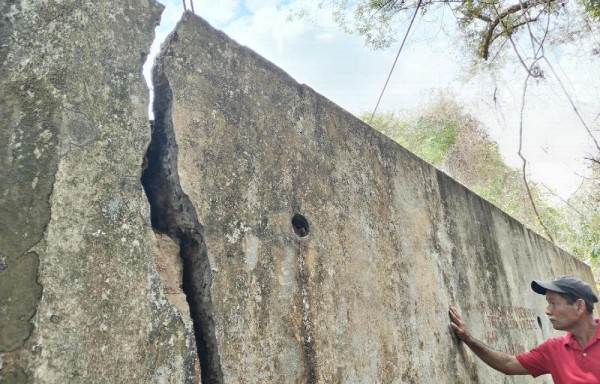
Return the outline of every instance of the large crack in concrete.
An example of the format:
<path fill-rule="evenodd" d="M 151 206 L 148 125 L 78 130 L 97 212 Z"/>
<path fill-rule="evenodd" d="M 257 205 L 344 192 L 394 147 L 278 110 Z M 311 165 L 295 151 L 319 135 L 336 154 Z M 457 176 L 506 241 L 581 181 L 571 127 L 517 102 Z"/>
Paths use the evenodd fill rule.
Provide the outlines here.
<path fill-rule="evenodd" d="M 145 157 L 146 167 L 142 174 L 141 180 L 151 207 L 151 222 L 154 230 L 167 235 L 180 245 L 180 255 L 183 261 L 183 282 L 182 287 L 189 305 L 193 323 L 198 355 L 200 362 L 202 383 L 223 383 L 223 378 L 218 351 L 214 320 L 214 314 L 210 291 L 212 280 L 212 274 L 203 235 L 203 228 L 198 219 L 196 211 L 191 201 L 183 191 L 180 184 L 177 165 L 178 150 L 171 116 L 173 95 L 168 80 L 159 65 L 155 65 L 153 72 L 154 95 L 153 110 L 155 119 L 151 124 L 152 132 L 151 141 Z"/>

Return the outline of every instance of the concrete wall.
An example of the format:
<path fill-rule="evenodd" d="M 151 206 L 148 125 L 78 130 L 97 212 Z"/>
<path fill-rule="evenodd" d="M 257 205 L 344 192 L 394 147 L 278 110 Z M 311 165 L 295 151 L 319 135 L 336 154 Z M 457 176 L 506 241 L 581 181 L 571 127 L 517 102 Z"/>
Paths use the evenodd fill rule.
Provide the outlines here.
<path fill-rule="evenodd" d="M 0 230 L 0 383 L 113 383 L 190 382 L 194 375 L 195 351 L 191 328 L 165 298 L 153 258 L 159 254 L 150 224 L 149 205 L 140 183 L 141 165 L 150 137 L 146 108 L 148 91 L 141 74 L 141 68 L 152 41 L 154 28 L 162 9 L 153 1 L 0 0 Z"/>
<path fill-rule="evenodd" d="M 476 335 L 495 348 L 519 353 L 555 334 L 544 314 L 545 299 L 529 290 L 530 280 L 572 273 L 592 281 L 590 269 L 482 199 L 304 85 L 300 85 L 275 66 L 188 13 L 166 45 L 155 75 L 157 94 L 155 130 L 169 132 L 180 184 L 204 228 L 204 238 L 212 271 L 211 299 L 222 375 L 225 382 L 400 383 L 531 382 L 531 378 L 507 379 L 474 359 L 448 330 L 447 307 L 457 304 Z M 294 230 L 294 215 L 301 214 L 308 222 L 295 222 L 302 229 Z"/>
<path fill-rule="evenodd" d="M 506 379 L 475 360 L 448 332 L 447 306 L 458 305 L 477 336 L 498 349 L 517 352 L 554 335 L 543 313 L 544 299 L 529 290 L 529 280 L 571 272 L 591 281 L 589 269 L 427 164 L 247 49 L 187 13 L 167 44 L 155 72 L 156 120 L 150 128 L 146 115 L 147 92 L 140 73 L 161 8 L 151 1 L 0 0 L 0 285 L 0 383 L 180 383 L 185 382 L 228 383 L 401 383 L 530 382 L 530 378 Z"/>

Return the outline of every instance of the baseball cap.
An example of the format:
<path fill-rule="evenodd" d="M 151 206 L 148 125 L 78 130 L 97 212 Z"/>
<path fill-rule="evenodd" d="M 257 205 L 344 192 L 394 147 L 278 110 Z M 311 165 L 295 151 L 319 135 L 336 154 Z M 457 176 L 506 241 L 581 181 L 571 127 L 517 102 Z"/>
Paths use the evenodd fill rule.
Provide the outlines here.
<path fill-rule="evenodd" d="M 598 301 L 598 298 L 592 289 L 590 285 L 573 276 L 567 275 L 555 277 L 551 282 L 546 282 L 534 280 L 531 283 L 531 287 L 537 294 L 545 295 L 547 290 L 549 290 L 561 293 L 567 293 L 582 299 L 587 303 L 591 305 Z"/>

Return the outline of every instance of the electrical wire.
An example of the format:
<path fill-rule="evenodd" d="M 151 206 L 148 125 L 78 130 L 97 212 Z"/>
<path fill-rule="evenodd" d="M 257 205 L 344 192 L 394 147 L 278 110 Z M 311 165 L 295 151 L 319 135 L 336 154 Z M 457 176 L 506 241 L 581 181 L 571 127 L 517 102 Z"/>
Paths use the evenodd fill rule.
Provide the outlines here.
<path fill-rule="evenodd" d="M 195 13 L 194 7 L 193 0 L 189 0 L 191 8 L 191 11 L 194 15 Z M 186 0 L 183 0 L 183 3 L 184 11 L 187 11 Z"/>
<path fill-rule="evenodd" d="M 422 0 L 419 0 L 417 4 L 416 8 L 404 37 L 401 44 L 397 54 L 395 60 L 389 73 L 386 81 L 380 95 L 373 112 L 369 120 L 369 126 L 372 121 L 377 110 L 383 95 L 388 84 L 401 52 L 403 48 L 408 36 L 413 24 L 413 23 L 420 8 Z"/>

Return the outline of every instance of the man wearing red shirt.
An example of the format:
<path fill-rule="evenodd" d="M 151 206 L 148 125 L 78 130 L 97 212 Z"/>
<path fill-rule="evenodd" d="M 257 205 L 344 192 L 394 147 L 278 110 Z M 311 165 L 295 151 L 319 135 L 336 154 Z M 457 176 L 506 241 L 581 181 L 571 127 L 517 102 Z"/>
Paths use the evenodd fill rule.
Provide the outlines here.
<path fill-rule="evenodd" d="M 550 282 L 532 281 L 531 286 L 535 292 L 546 296 L 548 304 L 546 312 L 555 330 L 567 331 L 566 335 L 550 339 L 529 351 L 514 356 L 493 350 L 470 335 L 464 322 L 455 308 L 450 306 L 449 314 L 454 332 L 475 354 L 491 367 L 507 375 L 531 375 L 535 377 L 550 373 L 555 384 L 600 384 L 600 328 L 599 321 L 593 319 L 593 304 L 599 300 L 589 285 L 573 276 L 559 276 Z"/>

